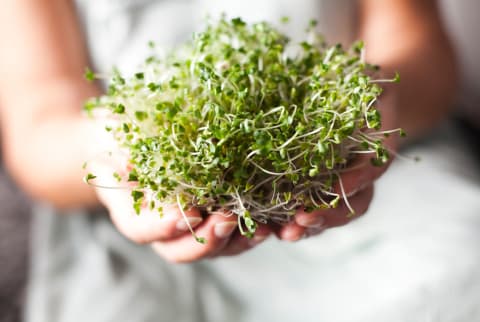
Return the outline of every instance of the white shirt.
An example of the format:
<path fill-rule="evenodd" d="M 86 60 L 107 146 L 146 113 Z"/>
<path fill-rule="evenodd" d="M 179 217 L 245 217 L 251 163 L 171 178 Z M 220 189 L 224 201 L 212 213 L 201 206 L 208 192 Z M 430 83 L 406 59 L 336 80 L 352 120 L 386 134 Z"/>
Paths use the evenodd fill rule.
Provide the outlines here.
<path fill-rule="evenodd" d="M 224 13 L 231 17 L 239 16 L 248 21 L 266 20 L 279 25 L 281 17 L 288 16 L 291 22 L 286 26 L 279 26 L 294 39 L 301 39 L 310 20 L 315 19 L 319 22 L 318 28 L 326 37 L 328 42 L 349 44 L 353 39 L 355 28 L 355 11 L 354 0 L 246 0 L 239 1 L 225 0 L 156 0 L 77 0 L 79 11 L 84 22 L 91 58 L 96 69 L 108 72 L 114 65 L 127 72 L 133 72 L 148 55 L 147 43 L 152 40 L 161 48 L 169 49 L 188 39 L 193 31 L 199 31 L 207 15 L 214 17 Z"/>

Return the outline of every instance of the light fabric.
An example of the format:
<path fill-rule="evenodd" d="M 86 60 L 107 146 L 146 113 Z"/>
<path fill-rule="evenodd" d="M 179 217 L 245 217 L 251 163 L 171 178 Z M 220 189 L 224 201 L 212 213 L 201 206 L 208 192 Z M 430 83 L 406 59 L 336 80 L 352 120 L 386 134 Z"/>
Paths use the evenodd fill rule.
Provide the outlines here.
<path fill-rule="evenodd" d="M 355 0 L 296 0 L 249 0 L 235 1 L 213 0 L 174 0 L 77 0 L 79 11 L 84 23 L 89 47 L 95 67 L 101 71 L 109 72 L 113 64 L 126 73 L 133 72 L 149 53 L 147 42 L 153 41 L 161 48 L 167 50 L 190 38 L 193 31 L 201 29 L 207 16 L 217 17 L 224 13 L 232 17 L 240 16 L 248 21 L 266 20 L 276 24 L 294 39 L 300 39 L 311 19 L 315 19 L 320 23 L 318 27 L 330 42 L 349 44 L 353 39 L 355 27 Z M 280 19 L 287 15 L 292 21 L 286 26 L 280 26 Z"/>
<path fill-rule="evenodd" d="M 292 244 L 272 239 L 254 250 L 237 257 L 225 258 L 188 265 L 171 265 L 164 262 L 147 247 L 134 245 L 119 235 L 104 216 L 88 217 L 82 214 L 57 215 L 47 208 L 37 209 L 32 274 L 27 322 L 97 322 L 118 321 L 141 322 L 188 322 L 262 322 L 266 321 L 305 322 L 407 322 L 411 321 L 440 322 L 475 322 L 480 315 L 480 233 L 480 181 L 478 167 L 468 159 L 469 152 L 462 144 L 462 138 L 451 129 L 443 129 L 439 138 L 424 141 L 418 148 L 404 152 L 422 157 L 422 162 L 397 161 L 376 186 L 376 195 L 368 215 L 346 226 L 326 232 L 321 236 Z"/>
<path fill-rule="evenodd" d="M 38 207 L 37 212 L 31 284 L 27 322 L 97 322 L 118 321 L 141 322 L 155 321 L 178 322 L 198 321 L 219 322 L 311 321 L 362 322 L 406 321 L 469 322 L 480 317 L 480 197 L 479 172 L 456 129 L 447 127 L 406 153 L 422 157 L 422 162 L 398 161 L 377 184 L 375 198 L 368 215 L 344 227 L 328 231 L 319 237 L 291 244 L 271 239 L 256 249 L 237 257 L 210 260 L 190 265 L 170 265 L 154 254 L 149 247 L 132 245 L 114 229 L 106 216 L 81 214 L 57 217 L 49 207 Z M 243 1 L 241 7 L 232 1 L 79 0 L 79 10 L 85 23 L 93 62 L 98 70 L 108 71 L 112 64 L 131 74 L 148 52 L 147 40 L 155 40 L 160 46 L 169 47 L 187 38 L 191 31 L 198 27 L 205 12 L 212 11 L 240 14 L 250 19 L 267 19 L 277 21 L 283 15 L 289 15 L 294 23 L 288 30 L 295 37 L 302 29 L 306 13 L 315 13 L 316 18 L 329 19 L 335 27 L 320 23 L 320 27 L 330 40 L 349 42 L 353 34 L 354 1 L 276 1 Z"/>

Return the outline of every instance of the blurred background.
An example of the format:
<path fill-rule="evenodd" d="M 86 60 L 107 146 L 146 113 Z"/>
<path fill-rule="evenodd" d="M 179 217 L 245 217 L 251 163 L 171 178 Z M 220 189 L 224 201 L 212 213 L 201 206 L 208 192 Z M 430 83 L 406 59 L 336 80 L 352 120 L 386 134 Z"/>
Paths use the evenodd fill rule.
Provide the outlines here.
<path fill-rule="evenodd" d="M 480 145 L 480 97 L 480 0 L 442 0 L 441 4 L 445 22 L 452 40 L 455 46 L 462 73 L 462 83 L 459 89 L 457 104 L 459 108 L 452 117 L 454 130 L 459 133 L 468 146 L 465 150 L 466 154 L 460 157 L 467 159 L 471 168 L 456 169 L 458 175 L 468 177 L 472 180 L 474 185 L 479 186 L 478 174 L 480 167 L 479 149 Z M 30 228 L 30 209 L 31 203 L 28 199 L 15 185 L 0 163 L 0 322 L 6 322 L 21 321 L 21 309 L 24 302 L 25 288 L 27 285 Z M 472 282 L 480 284 L 480 279 Z M 448 147 L 444 152 L 449 153 Z M 476 318 L 480 322 L 480 315 Z"/>

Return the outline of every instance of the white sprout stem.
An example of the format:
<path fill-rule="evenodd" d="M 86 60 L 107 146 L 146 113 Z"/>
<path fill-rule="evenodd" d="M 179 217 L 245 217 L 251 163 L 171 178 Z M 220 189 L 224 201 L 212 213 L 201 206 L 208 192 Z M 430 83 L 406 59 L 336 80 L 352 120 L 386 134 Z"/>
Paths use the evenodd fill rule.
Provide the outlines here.
<path fill-rule="evenodd" d="M 119 190 L 124 190 L 129 189 L 132 187 L 124 186 L 119 186 L 117 187 L 113 186 L 109 186 L 98 184 L 93 183 L 89 180 L 84 180 L 84 182 L 93 187 L 102 189 Z"/>
<path fill-rule="evenodd" d="M 175 149 L 176 150 L 179 152 L 183 151 L 175 145 L 177 144 L 175 143 L 173 138 L 171 137 L 170 136 L 169 140 L 171 144 Z M 175 127 L 173 123 L 171 127 L 173 136 L 174 137 L 176 138 L 176 134 L 174 128 Z"/>
<path fill-rule="evenodd" d="M 371 154 L 376 152 L 372 150 L 364 151 L 360 151 L 353 150 L 349 151 L 349 153 L 356 154 Z"/>
<path fill-rule="evenodd" d="M 202 190 L 206 189 L 206 187 L 200 187 L 196 186 L 183 182 L 179 180 L 176 180 L 178 184 L 179 184 L 184 187 L 193 189 Z"/>
<path fill-rule="evenodd" d="M 272 211 L 278 208 L 280 208 L 284 206 L 285 205 L 289 204 L 289 202 L 283 202 L 279 204 L 271 207 L 269 208 L 261 209 L 257 212 L 263 213 L 267 213 Z"/>
<path fill-rule="evenodd" d="M 337 176 L 343 199 L 345 203 L 351 214 L 355 214 L 355 210 L 352 208 L 350 204 L 343 185 L 343 181 L 339 173 L 335 171 L 336 176 Z"/>
<path fill-rule="evenodd" d="M 179 194 L 176 194 L 176 199 L 178 207 L 181 213 L 185 223 L 187 226 L 192 235 L 196 238 L 198 238 L 198 237 L 190 224 L 190 223 L 187 216 L 184 211 L 182 204 L 181 205 Z"/>
<path fill-rule="evenodd" d="M 279 106 L 277 107 L 276 107 L 270 110 L 264 114 L 263 113 L 263 117 L 265 117 L 275 113 L 279 111 L 281 111 L 280 117 L 282 117 L 285 110 L 285 107 L 283 106 Z"/>
<path fill-rule="evenodd" d="M 301 172 L 301 169 L 296 170 L 289 172 L 279 173 L 270 171 L 265 169 L 253 161 L 251 159 L 249 162 L 253 164 L 262 171 L 267 174 L 278 176 L 283 176 L 288 174 L 292 174 Z"/>
<path fill-rule="evenodd" d="M 393 83 L 396 81 L 392 79 L 376 79 L 374 80 L 369 80 L 369 83 Z"/>
<path fill-rule="evenodd" d="M 258 150 L 254 150 L 247 155 L 244 161 L 245 162 L 247 161 L 256 154 L 257 154 L 261 151 L 257 149 Z"/>
<path fill-rule="evenodd" d="M 307 137 L 318 133 L 324 129 L 324 127 L 320 127 L 312 131 L 297 137 L 299 139 Z"/>
<path fill-rule="evenodd" d="M 325 205 L 328 207 L 329 205 L 320 195 L 317 190 L 314 190 L 315 194 L 320 201 Z M 323 190 L 322 188 L 322 192 L 323 194 Z"/>
<path fill-rule="evenodd" d="M 374 132 L 370 132 L 369 135 L 374 135 L 372 136 L 379 135 L 390 134 L 399 132 L 403 129 L 400 128 L 395 129 L 389 130 Z"/>
<path fill-rule="evenodd" d="M 309 195 L 310 199 L 315 206 L 315 207 L 320 208 L 320 206 L 315 200 L 315 199 L 312 194 L 312 190 L 309 190 Z"/>
<path fill-rule="evenodd" d="M 293 136 L 286 141 L 279 147 L 275 148 L 274 151 L 279 151 L 287 146 L 297 138 L 298 132 L 295 132 Z"/>

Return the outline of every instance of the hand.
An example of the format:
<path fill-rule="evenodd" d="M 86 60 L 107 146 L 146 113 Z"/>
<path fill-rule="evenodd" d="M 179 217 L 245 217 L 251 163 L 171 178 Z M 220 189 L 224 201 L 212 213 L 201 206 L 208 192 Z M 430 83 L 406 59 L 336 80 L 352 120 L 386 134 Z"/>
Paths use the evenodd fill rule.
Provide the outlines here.
<path fill-rule="evenodd" d="M 259 244 L 269 236 L 272 230 L 266 225 L 259 225 L 254 237 L 249 239 L 241 235 L 238 229 L 236 216 L 216 213 L 203 218 L 198 209 L 191 209 L 184 212 L 188 221 L 188 226 L 182 213 L 176 205 L 164 205 L 163 215 L 161 218 L 157 210 L 151 210 L 146 206 L 142 208 L 139 215 L 134 212 L 131 194 L 132 187 L 127 187 L 128 183 L 123 181 L 119 183 L 113 176 L 115 169 L 121 168 L 126 169 L 126 162 L 115 161 L 101 163 L 97 162 L 90 169 L 97 177 L 95 184 L 108 187 L 124 187 L 124 189 L 111 189 L 100 187 L 96 188 L 97 194 L 100 200 L 108 209 L 113 223 L 122 234 L 134 242 L 141 244 L 150 244 L 159 255 L 168 261 L 178 263 L 190 262 L 213 257 L 235 255 L 243 252 Z M 205 238 L 206 243 L 202 244 L 196 241 L 190 230 L 189 225 L 197 236 Z M 126 176 L 125 171 L 119 175 Z M 111 162 L 119 162 L 112 166 Z"/>
<path fill-rule="evenodd" d="M 325 229 L 344 225 L 364 214 L 368 209 L 373 196 L 374 187 L 374 182 L 387 170 L 393 159 L 395 153 L 391 153 L 391 158 L 388 163 L 380 167 L 373 166 L 370 161 L 372 155 L 361 154 L 342 172 L 339 179 L 334 186 L 334 192 L 341 197 L 340 201 L 337 207 L 308 213 L 301 209 L 297 211 L 293 221 L 277 229 L 276 234 L 280 239 L 288 241 L 296 241 L 302 238 L 316 235 L 324 231 Z M 382 101 L 379 107 L 382 114 L 382 121 L 383 129 L 390 130 L 396 128 L 396 112 L 394 102 L 394 98 L 391 94 L 387 96 L 382 96 Z M 392 135 L 384 140 L 385 146 L 392 152 L 396 152 L 398 135 Z M 352 216 L 350 208 L 354 210 L 354 214 Z"/>
<path fill-rule="evenodd" d="M 326 229 L 344 225 L 364 214 L 368 209 L 373 196 L 373 181 L 381 175 L 386 169 L 386 165 L 381 168 L 370 169 L 370 165 L 353 170 L 341 176 L 341 178 L 347 198 L 342 197 L 336 208 L 315 211 L 310 213 L 306 212 L 302 209 L 298 210 L 293 221 L 282 227 L 278 230 L 277 234 L 280 239 L 288 241 L 296 241 L 302 238 L 316 235 L 322 232 Z M 340 189 L 335 188 L 336 192 L 342 196 Z M 356 211 L 352 216 L 350 208 Z"/>

